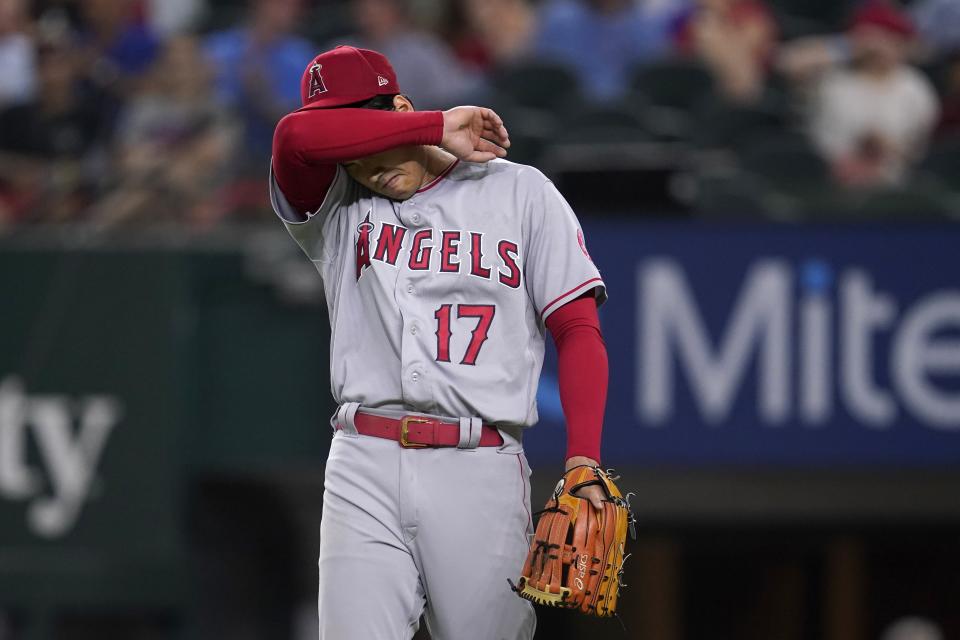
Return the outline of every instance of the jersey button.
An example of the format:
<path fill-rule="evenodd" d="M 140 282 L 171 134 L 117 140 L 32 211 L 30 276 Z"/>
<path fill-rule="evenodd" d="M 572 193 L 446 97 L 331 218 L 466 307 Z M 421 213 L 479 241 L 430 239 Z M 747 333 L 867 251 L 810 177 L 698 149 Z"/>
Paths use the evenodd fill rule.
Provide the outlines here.
<path fill-rule="evenodd" d="M 412 325 L 410 328 L 410 334 L 412 335 L 416 335 L 417 333 L 417 327 L 416 325 Z"/>
<path fill-rule="evenodd" d="M 411 381 L 413 382 L 417 382 L 420 380 L 421 374 L 418 372 L 413 372 L 411 375 Z"/>
<path fill-rule="evenodd" d="M 406 290 L 408 294 L 414 294 L 415 292 L 415 288 L 412 284 L 408 284 Z"/>
<path fill-rule="evenodd" d="M 417 213 L 413 213 L 411 217 L 412 222 L 416 224 L 419 224 L 421 220 L 421 215 Z"/>

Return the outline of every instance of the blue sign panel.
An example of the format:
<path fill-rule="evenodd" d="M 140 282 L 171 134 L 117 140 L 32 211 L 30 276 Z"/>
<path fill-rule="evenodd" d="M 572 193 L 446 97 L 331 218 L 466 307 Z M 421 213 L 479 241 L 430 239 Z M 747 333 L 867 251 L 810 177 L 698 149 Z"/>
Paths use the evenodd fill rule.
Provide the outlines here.
<path fill-rule="evenodd" d="M 611 380 L 604 434 L 604 464 L 819 465 L 912 465 L 960 463 L 960 227 L 860 227 L 712 226 L 693 224 L 605 223 L 586 225 L 587 242 L 611 296 L 600 312 L 609 355 Z M 555 360 L 548 360 L 540 395 L 541 423 L 526 436 L 530 457 L 543 461 L 561 459 L 566 444 L 556 385 Z"/>

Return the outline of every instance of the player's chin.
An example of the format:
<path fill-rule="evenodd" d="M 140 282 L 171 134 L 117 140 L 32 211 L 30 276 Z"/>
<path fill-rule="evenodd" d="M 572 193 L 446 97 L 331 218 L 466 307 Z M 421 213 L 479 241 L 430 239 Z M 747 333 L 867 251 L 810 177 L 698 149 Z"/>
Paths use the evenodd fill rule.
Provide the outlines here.
<path fill-rule="evenodd" d="M 398 179 L 390 186 L 374 187 L 371 189 L 383 196 L 394 200 L 401 201 L 408 199 L 416 193 L 417 189 L 417 185 L 411 181 L 408 185 L 406 180 Z"/>

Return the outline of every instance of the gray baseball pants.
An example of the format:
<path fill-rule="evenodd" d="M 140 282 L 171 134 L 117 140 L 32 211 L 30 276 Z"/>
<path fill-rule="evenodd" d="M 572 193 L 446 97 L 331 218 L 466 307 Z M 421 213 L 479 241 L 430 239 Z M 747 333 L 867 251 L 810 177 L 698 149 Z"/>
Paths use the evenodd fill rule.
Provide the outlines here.
<path fill-rule="evenodd" d="M 422 613 L 432 640 L 532 640 L 537 620 L 532 605 L 511 591 L 506 579 L 516 580 L 523 565 L 533 531 L 530 513 L 530 470 L 518 439 L 503 429 L 504 443 L 501 447 L 404 449 L 396 441 L 357 434 L 351 425 L 343 422 L 333 439 L 327 462 L 321 528 L 318 599 L 320 640 L 410 640 L 417 630 Z"/>

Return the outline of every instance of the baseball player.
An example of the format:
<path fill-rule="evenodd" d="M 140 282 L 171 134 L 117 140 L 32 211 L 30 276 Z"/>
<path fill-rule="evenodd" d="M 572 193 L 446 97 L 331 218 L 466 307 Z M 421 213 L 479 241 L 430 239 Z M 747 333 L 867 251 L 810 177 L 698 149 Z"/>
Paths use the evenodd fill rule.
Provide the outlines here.
<path fill-rule="evenodd" d="M 339 46 L 309 61 L 301 85 L 303 107 L 283 118 L 275 130 L 270 185 L 271 204 L 290 233 L 322 275 L 331 328 L 331 384 L 339 408 L 332 420 L 335 431 L 326 467 L 319 561 L 319 619 L 321 640 L 411 639 L 423 614 L 433 640 L 531 639 L 536 625 L 532 605 L 513 594 L 508 583 L 523 566 L 531 535 L 529 468 L 521 444 L 523 430 L 537 422 L 535 396 L 543 360 L 545 331 L 549 329 L 558 348 L 560 389 L 568 430 L 567 466 L 598 465 L 608 363 L 596 311 L 607 295 L 601 277 L 589 256 L 577 218 L 553 184 L 536 169 L 503 160 L 510 141 L 502 120 L 489 108 L 459 107 L 443 112 L 417 112 L 401 91 L 391 65 L 380 53 Z M 602 493 L 592 486 L 585 497 L 599 508 Z"/>

